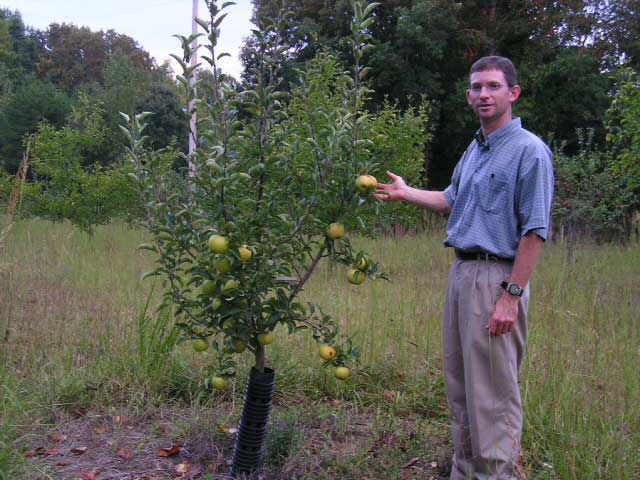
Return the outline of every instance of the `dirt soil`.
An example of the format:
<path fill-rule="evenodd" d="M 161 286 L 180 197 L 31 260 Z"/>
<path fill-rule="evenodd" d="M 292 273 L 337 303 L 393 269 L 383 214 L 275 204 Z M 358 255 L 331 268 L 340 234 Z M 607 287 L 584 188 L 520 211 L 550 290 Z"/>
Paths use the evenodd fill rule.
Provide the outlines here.
<path fill-rule="evenodd" d="M 135 414 L 88 412 L 78 409 L 71 412 L 59 411 L 48 425 L 41 423 L 27 429 L 15 445 L 25 458 L 27 474 L 19 480 L 142 480 L 205 479 L 209 480 L 232 479 L 229 473 L 235 437 L 235 425 L 223 423 L 230 415 L 221 408 L 199 410 L 196 414 L 183 408 L 163 406 L 151 414 Z M 355 411 L 349 418 L 347 427 L 337 425 L 337 417 L 328 416 L 314 420 L 306 419 L 296 425 L 297 445 L 294 455 L 267 459 L 264 469 L 250 478 L 257 480 L 320 478 L 385 480 L 389 478 L 384 463 L 400 464 L 400 480 L 421 479 L 439 480 L 448 478 L 450 448 L 446 436 L 434 437 L 426 449 L 431 453 L 417 454 L 402 445 L 415 442 L 412 421 L 407 419 L 397 432 L 372 432 L 372 416 Z M 339 457 L 359 459 L 351 472 L 340 466 Z M 290 427 L 276 416 L 272 420 L 271 429 L 280 432 Z M 407 458 L 393 458 L 399 452 Z M 348 460 L 343 463 L 349 465 L 352 461 Z"/>

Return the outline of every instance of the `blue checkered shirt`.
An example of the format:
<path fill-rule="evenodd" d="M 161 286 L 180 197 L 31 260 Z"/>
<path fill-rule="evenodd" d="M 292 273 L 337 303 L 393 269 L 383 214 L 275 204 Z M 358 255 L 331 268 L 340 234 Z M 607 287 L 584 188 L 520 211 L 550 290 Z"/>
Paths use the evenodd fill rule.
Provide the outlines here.
<path fill-rule="evenodd" d="M 551 152 L 541 139 L 522 127 L 520 118 L 514 118 L 507 124 L 494 131 L 485 140 L 480 129 L 455 168 L 450 185 L 444 191 L 445 197 L 452 207 L 447 226 L 447 236 L 444 245 L 465 251 L 482 251 L 506 258 L 515 258 L 520 238 L 531 231 L 546 240 L 550 224 L 550 211 L 553 193 L 554 178 Z"/>

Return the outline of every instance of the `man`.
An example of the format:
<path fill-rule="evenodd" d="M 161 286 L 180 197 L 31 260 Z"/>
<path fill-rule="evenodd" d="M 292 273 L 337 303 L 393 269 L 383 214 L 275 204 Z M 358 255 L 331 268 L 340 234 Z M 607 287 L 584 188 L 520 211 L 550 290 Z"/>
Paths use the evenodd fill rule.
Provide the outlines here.
<path fill-rule="evenodd" d="M 451 183 L 444 191 L 425 191 L 407 186 L 401 177 L 387 172 L 393 183 L 379 185 L 375 196 L 386 201 L 406 201 L 449 215 L 445 245 L 455 250 L 456 258 L 451 268 L 445 303 L 443 326 L 443 363 L 454 445 L 451 479 L 506 480 L 516 479 L 522 423 L 522 408 L 518 382 L 518 370 L 526 347 L 529 280 L 549 230 L 553 183 L 552 159 L 549 149 L 539 138 L 522 128 L 520 119 L 512 117 L 512 107 L 520 95 L 516 71 L 511 61 L 503 57 L 482 57 L 470 69 L 470 86 L 466 93 L 467 102 L 478 115 L 481 127 L 454 170 Z"/>

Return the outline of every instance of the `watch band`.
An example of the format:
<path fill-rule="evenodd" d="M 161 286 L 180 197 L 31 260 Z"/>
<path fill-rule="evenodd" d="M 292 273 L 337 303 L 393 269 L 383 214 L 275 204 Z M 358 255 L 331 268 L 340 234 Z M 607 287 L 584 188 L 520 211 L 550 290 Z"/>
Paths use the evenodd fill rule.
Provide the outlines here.
<path fill-rule="evenodd" d="M 501 282 L 501 286 L 505 291 L 514 296 L 520 297 L 523 295 L 524 289 L 519 285 L 515 283 L 510 283 L 506 281 Z"/>

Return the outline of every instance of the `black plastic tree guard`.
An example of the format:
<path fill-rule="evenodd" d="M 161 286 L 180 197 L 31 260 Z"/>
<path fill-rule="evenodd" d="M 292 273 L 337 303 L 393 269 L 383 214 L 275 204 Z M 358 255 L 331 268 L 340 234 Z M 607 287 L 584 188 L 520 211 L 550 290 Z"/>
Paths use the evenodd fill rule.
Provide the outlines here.
<path fill-rule="evenodd" d="M 239 474 L 245 474 L 253 472 L 261 466 L 265 451 L 264 445 L 267 436 L 269 415 L 271 410 L 275 384 L 275 371 L 266 367 L 263 374 L 253 367 L 250 374 L 241 417 L 238 434 L 233 454 L 232 467 L 231 473 L 234 477 Z"/>

